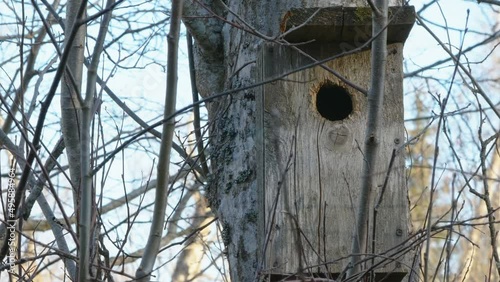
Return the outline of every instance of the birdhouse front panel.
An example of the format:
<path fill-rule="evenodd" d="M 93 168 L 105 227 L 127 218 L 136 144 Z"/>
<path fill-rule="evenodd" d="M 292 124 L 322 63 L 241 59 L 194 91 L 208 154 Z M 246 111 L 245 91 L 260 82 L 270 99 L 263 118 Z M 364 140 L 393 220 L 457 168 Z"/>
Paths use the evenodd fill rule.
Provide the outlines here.
<path fill-rule="evenodd" d="M 260 93 L 257 97 L 259 170 L 258 175 L 265 221 L 262 235 L 265 252 L 265 270 L 269 273 L 291 274 L 310 273 L 339 275 L 348 263 L 352 243 L 364 158 L 363 152 L 367 119 L 367 96 L 349 85 L 368 90 L 370 79 L 370 51 L 362 51 L 351 55 L 335 58 L 322 65 L 310 66 L 314 61 L 292 46 L 279 46 L 275 44 L 264 44 L 257 65 L 261 81 L 277 79 L 260 87 Z M 381 125 L 381 138 L 378 147 L 378 159 L 374 184 L 372 204 L 379 199 L 384 181 L 388 173 L 390 161 L 394 157 L 393 164 L 377 215 L 376 224 L 373 224 L 373 208 L 370 216 L 368 237 L 358 239 L 367 241 L 368 253 L 381 254 L 372 263 L 379 273 L 403 273 L 403 259 L 392 257 L 396 249 L 407 237 L 408 223 L 408 204 L 404 176 L 404 157 L 401 149 L 393 155 L 393 149 L 399 149 L 404 139 L 402 80 L 402 42 L 388 45 L 386 86 Z M 333 54 L 322 54 L 327 57 Z"/>

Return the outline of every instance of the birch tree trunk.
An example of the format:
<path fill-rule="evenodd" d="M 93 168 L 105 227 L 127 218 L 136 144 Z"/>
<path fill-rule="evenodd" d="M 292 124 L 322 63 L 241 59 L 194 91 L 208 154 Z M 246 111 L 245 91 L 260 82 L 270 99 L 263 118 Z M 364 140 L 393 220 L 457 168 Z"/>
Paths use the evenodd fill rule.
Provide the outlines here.
<path fill-rule="evenodd" d="M 258 276 L 262 247 L 262 243 L 256 232 L 260 224 L 258 216 L 260 212 L 257 207 L 256 156 L 255 132 L 256 128 L 255 89 L 251 88 L 225 98 L 216 100 L 208 105 L 209 117 L 213 124 L 211 128 L 211 155 L 212 177 L 207 189 L 207 194 L 211 207 L 217 213 L 222 230 L 222 238 L 227 249 L 232 281 L 254 281 Z M 280 33 L 280 21 L 285 13 L 292 8 L 344 6 L 365 6 L 366 1 L 338 0 L 298 0 L 264 1 L 251 0 L 247 1 L 233 0 L 224 1 L 200 0 L 185 0 L 184 22 L 195 39 L 195 55 L 197 82 L 200 93 L 205 98 L 223 91 L 252 85 L 256 83 L 255 64 L 260 45 L 264 42 L 263 37 L 273 38 Z M 389 5 L 401 5 L 400 1 L 392 0 Z"/>

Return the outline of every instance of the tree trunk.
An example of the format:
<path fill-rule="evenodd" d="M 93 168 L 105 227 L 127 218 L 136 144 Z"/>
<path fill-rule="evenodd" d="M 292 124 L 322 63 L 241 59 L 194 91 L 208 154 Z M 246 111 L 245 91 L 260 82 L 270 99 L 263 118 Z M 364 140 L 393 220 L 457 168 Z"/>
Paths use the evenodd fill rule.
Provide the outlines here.
<path fill-rule="evenodd" d="M 212 173 L 207 190 L 208 199 L 213 210 L 217 213 L 222 230 L 222 237 L 227 250 L 232 281 L 254 281 L 257 276 L 261 262 L 262 242 L 258 235 L 261 213 L 257 205 L 258 200 L 256 174 L 256 128 L 255 87 L 232 94 L 231 98 L 221 98 L 208 105 L 209 117 L 213 124 L 211 128 L 211 165 Z M 273 38 L 280 33 L 280 22 L 284 14 L 292 8 L 311 7 L 350 6 L 365 5 L 366 1 L 326 0 L 249 1 L 229 0 L 224 2 L 210 0 L 198 1 L 186 0 L 185 5 L 184 22 L 195 39 L 195 56 L 198 87 L 201 95 L 205 98 L 223 91 L 249 86 L 256 83 L 255 63 L 259 49 L 264 41 L 261 35 Z M 399 4 L 394 0 L 389 5 Z"/>
<path fill-rule="evenodd" d="M 71 180 L 74 191 L 74 204 L 76 210 L 78 203 L 78 195 L 77 191 L 80 184 L 81 177 L 80 152 L 80 133 L 79 131 L 81 119 L 81 105 L 79 97 L 81 94 L 81 88 L 83 71 L 85 39 L 86 35 L 86 26 L 82 25 L 79 29 L 72 46 L 65 46 L 65 48 L 71 48 L 70 54 L 68 59 L 67 70 L 63 76 L 61 84 L 61 132 L 62 130 L 67 155 Z M 82 1 L 73 0 L 68 2 L 66 9 L 66 20 L 65 27 L 66 37 L 68 38 L 74 24 L 77 19 L 77 14 Z M 69 72 L 72 76 L 71 80 Z"/>
<path fill-rule="evenodd" d="M 84 53 L 86 34 L 86 25 L 82 25 L 78 27 L 78 31 L 70 46 L 68 42 L 70 35 L 78 20 L 80 8 L 84 0 L 68 1 L 66 9 L 65 38 L 65 49 L 70 48 L 70 52 L 64 73 L 61 80 L 61 129 L 65 145 L 69 168 L 70 180 L 73 192 L 73 203 L 76 214 L 79 215 L 79 195 L 81 179 L 81 164 L 80 160 L 81 154 L 80 147 L 81 135 L 80 131 L 81 119 L 81 90 L 84 59 Z M 86 271 L 87 269 L 84 264 L 78 264 L 79 271 Z"/>
<path fill-rule="evenodd" d="M 177 260 L 176 266 L 172 276 L 172 282 L 196 281 L 196 278 L 200 275 L 201 265 L 201 260 L 203 259 L 206 246 L 206 241 L 209 231 L 208 227 L 200 230 L 200 232 L 193 236 L 185 243 L 185 247 L 180 254 Z M 195 202 L 195 210 L 191 224 L 192 228 L 201 228 L 214 219 L 209 215 L 209 209 L 207 209 L 206 202 L 200 193 L 196 191 L 193 194 L 193 198 Z"/>

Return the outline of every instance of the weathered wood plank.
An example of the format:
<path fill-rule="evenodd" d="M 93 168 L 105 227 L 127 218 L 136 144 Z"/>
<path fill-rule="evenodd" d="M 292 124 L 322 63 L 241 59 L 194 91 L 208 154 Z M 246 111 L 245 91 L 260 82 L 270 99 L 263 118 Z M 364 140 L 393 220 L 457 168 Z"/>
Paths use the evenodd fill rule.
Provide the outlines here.
<path fill-rule="evenodd" d="M 271 273 L 290 274 L 308 266 L 319 265 L 308 270 L 313 273 L 340 273 L 347 262 L 338 260 L 349 255 L 354 225 L 356 205 L 360 187 L 363 161 L 362 152 L 367 114 L 367 101 L 364 95 L 348 87 L 326 70 L 318 66 L 288 76 L 284 79 L 261 87 L 261 94 L 257 99 L 259 162 L 261 166 L 258 175 L 265 215 L 265 230 L 263 234 L 269 241 L 266 250 L 266 269 Z M 402 43 L 390 44 L 387 64 L 386 93 L 381 127 L 384 133 L 380 145 L 376 182 L 382 185 L 393 150 L 404 138 L 402 80 Z M 378 217 L 376 236 L 376 253 L 381 253 L 399 244 L 407 237 L 408 211 L 404 174 L 404 157 L 401 151 L 396 157 L 394 166 Z M 263 48 L 258 64 L 261 78 L 270 78 L 310 63 L 308 59 L 287 47 L 266 44 Z M 315 100 L 318 90 L 326 83 L 341 86 L 347 90 L 353 101 L 353 112 L 345 119 L 338 121 L 327 120 L 318 113 Z M 368 89 L 370 77 L 370 51 L 365 51 L 330 61 L 326 65 L 363 88 Z M 405 273 L 400 263 L 393 262 L 376 270 L 381 273 Z M 376 198 L 379 190 L 374 186 Z"/>
<path fill-rule="evenodd" d="M 348 7 L 336 6 L 338 7 L 292 9 L 285 14 L 281 22 L 280 29 L 282 33 L 289 32 L 284 38 L 290 43 L 308 42 L 312 40 L 316 43 L 344 42 L 362 44 L 371 38 L 372 26 L 372 13 L 370 7 Z M 389 8 L 389 21 L 387 43 L 403 43 L 408 36 L 415 21 L 415 11 L 413 6 L 398 6 Z"/>

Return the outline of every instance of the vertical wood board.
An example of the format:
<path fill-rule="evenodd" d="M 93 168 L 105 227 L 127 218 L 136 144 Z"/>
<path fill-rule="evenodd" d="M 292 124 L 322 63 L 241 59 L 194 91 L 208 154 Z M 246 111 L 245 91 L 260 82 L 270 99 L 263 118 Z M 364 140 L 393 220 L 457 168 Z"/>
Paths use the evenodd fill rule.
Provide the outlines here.
<path fill-rule="evenodd" d="M 271 273 L 294 273 L 309 266 L 324 265 L 329 262 L 328 267 L 313 267 L 308 270 L 313 273 L 340 273 L 348 260 L 339 260 L 349 255 L 353 235 L 355 215 L 361 181 L 365 129 L 367 116 L 367 97 L 347 86 L 332 74 L 318 65 L 289 75 L 279 80 L 260 87 L 260 94 L 257 98 L 258 144 L 259 164 L 258 179 L 262 195 L 262 207 L 265 212 L 265 229 L 261 233 L 268 241 L 265 254 L 265 269 Z M 402 77 L 402 43 L 389 45 L 387 66 L 386 87 L 375 183 L 381 185 L 386 174 L 393 149 L 400 146 L 404 139 Z M 404 176 L 404 157 L 401 151 L 396 157 L 378 216 L 376 235 L 376 253 L 381 253 L 396 246 L 407 237 L 408 204 Z M 265 44 L 262 49 L 257 68 L 261 79 L 269 79 L 312 62 L 288 47 Z M 346 119 L 339 121 L 329 121 L 318 113 L 315 102 L 317 91 L 326 82 L 344 87 L 350 94 L 353 101 L 353 112 Z M 370 78 L 370 51 L 365 51 L 333 60 L 325 64 L 359 86 L 368 89 Z M 398 262 L 381 265 L 377 272 L 404 272 Z M 380 189 L 374 186 L 373 197 L 378 198 Z M 371 247 L 371 229 L 370 225 L 369 243 Z"/>

